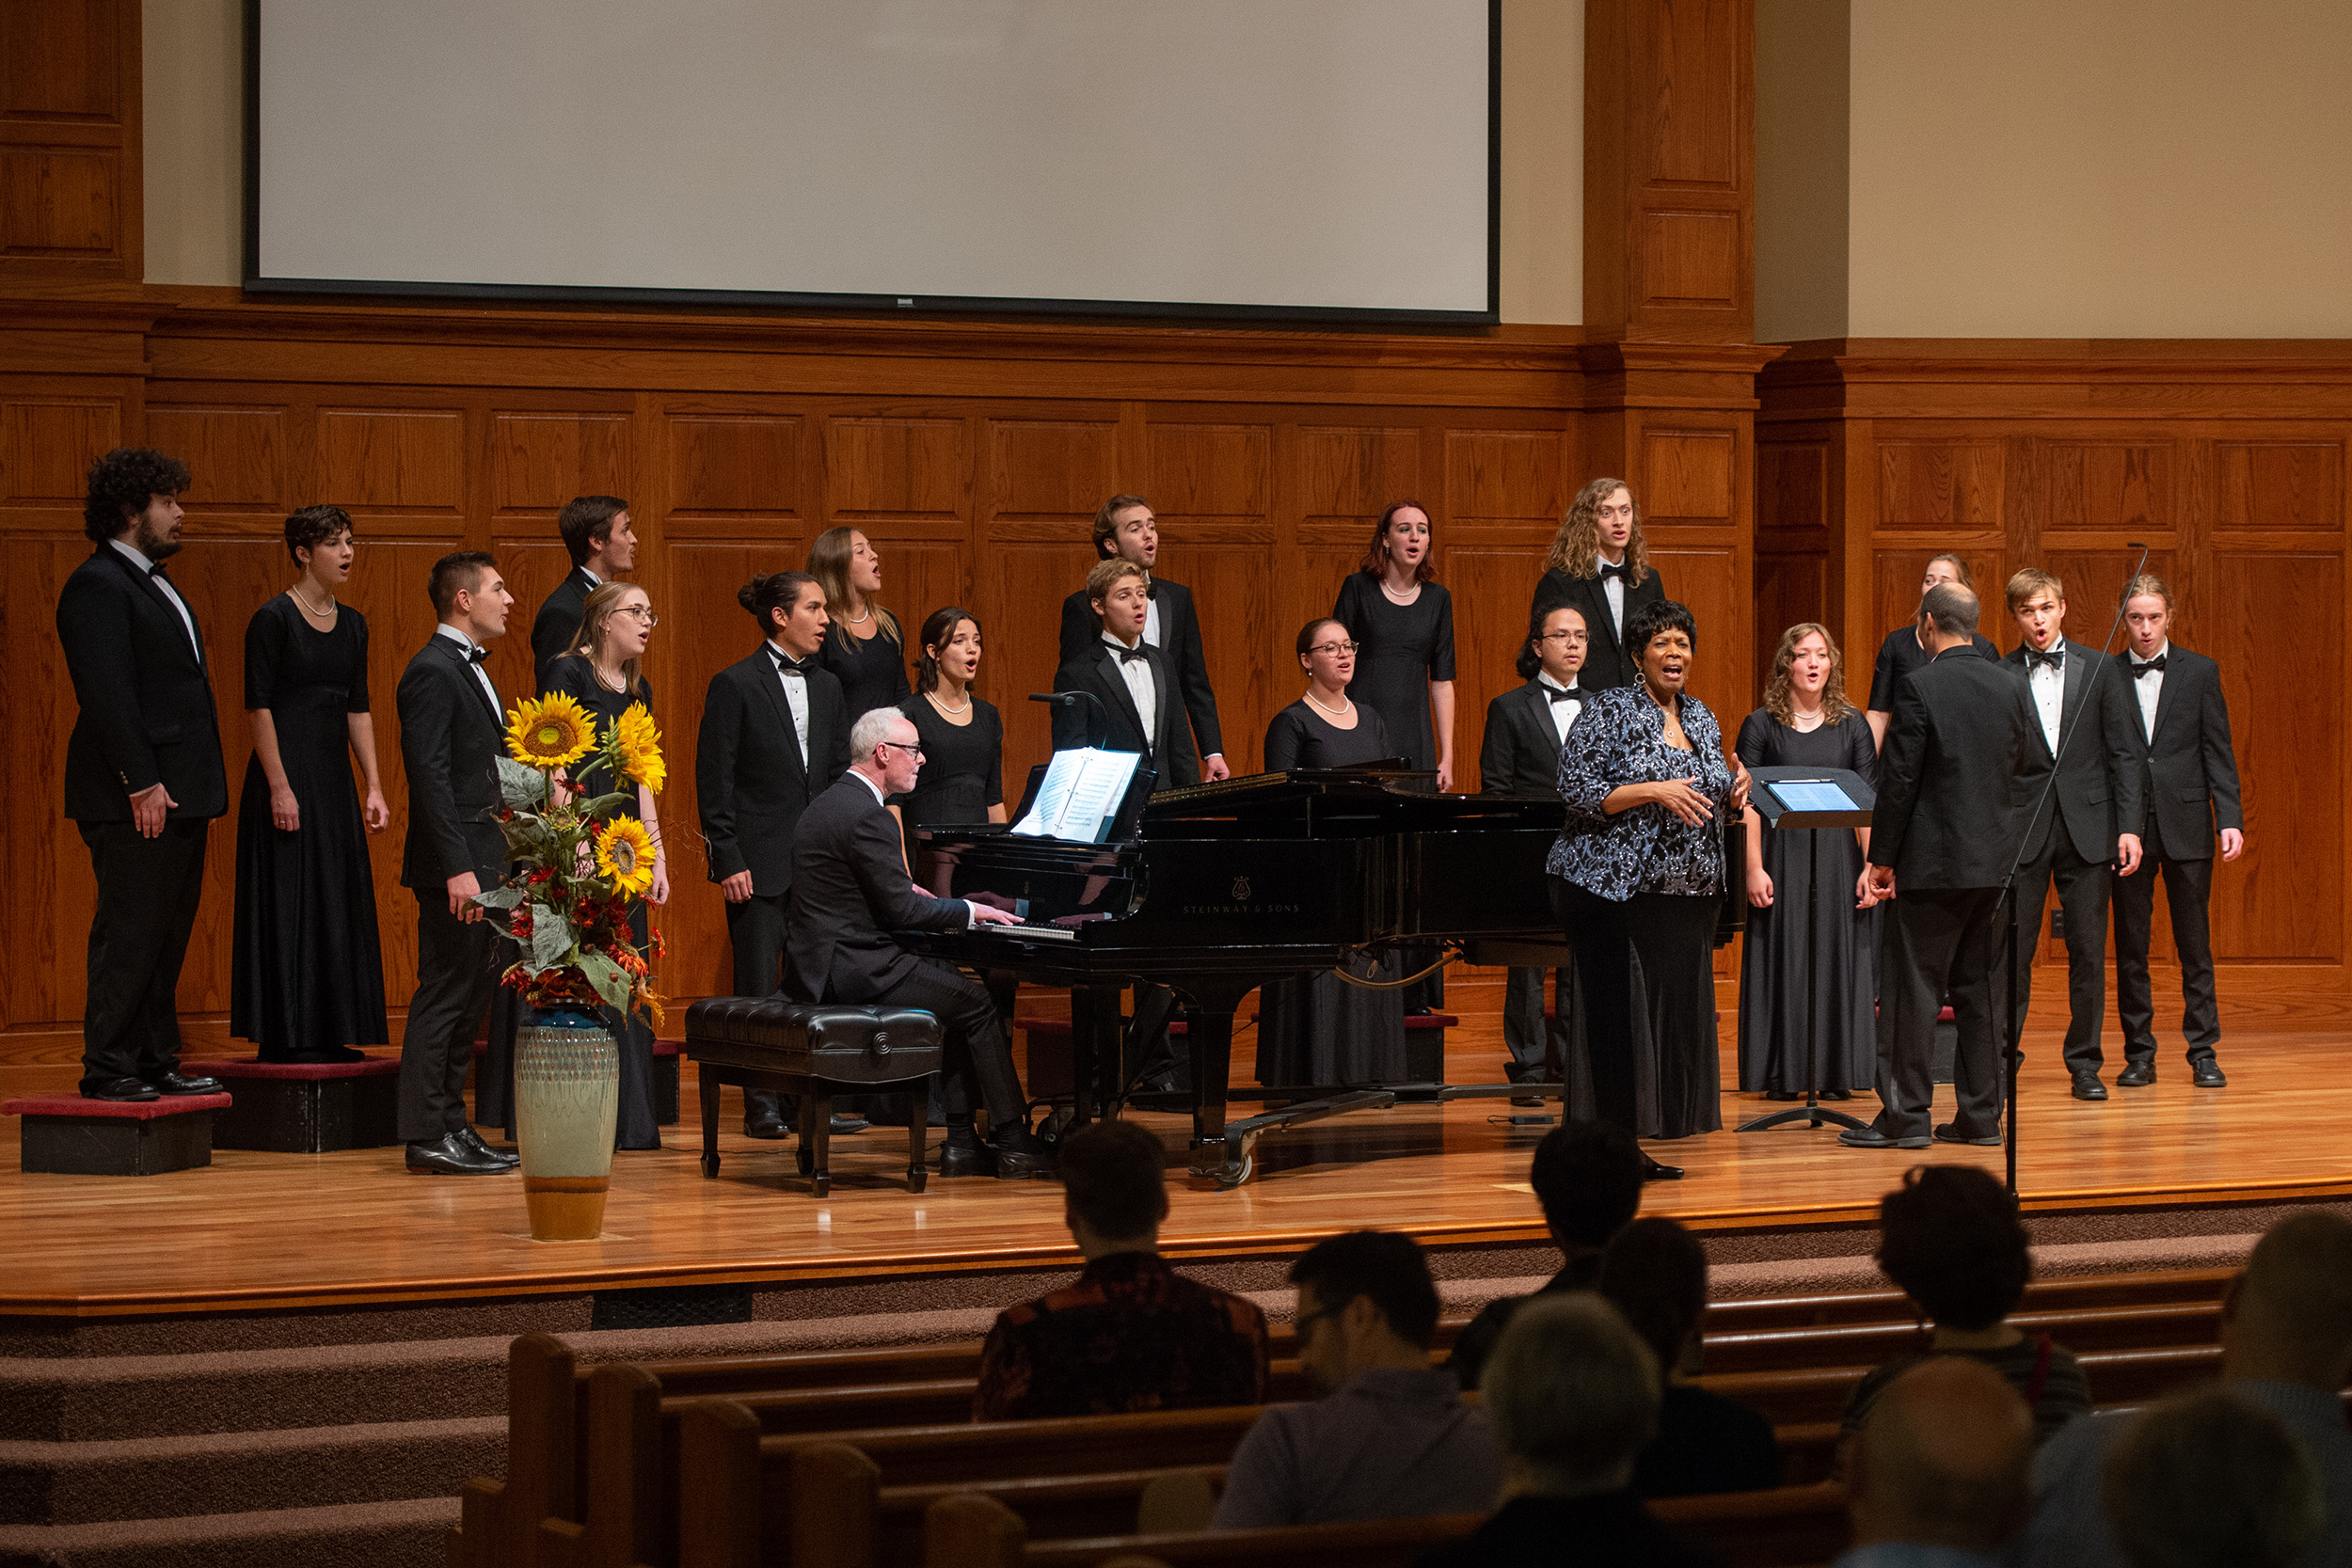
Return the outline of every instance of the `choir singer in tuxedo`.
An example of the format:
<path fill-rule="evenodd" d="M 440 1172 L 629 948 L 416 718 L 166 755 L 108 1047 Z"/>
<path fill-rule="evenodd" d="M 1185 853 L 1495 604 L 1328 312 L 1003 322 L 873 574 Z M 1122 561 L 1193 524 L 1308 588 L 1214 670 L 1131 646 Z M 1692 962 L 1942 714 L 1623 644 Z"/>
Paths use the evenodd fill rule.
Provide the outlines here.
<path fill-rule="evenodd" d="M 2227 1084 L 2217 1056 L 2219 1027 L 2208 912 L 2217 829 L 2221 861 L 2234 861 L 2246 847 L 2239 785 L 2226 704 L 2215 660 L 2168 641 L 2173 611 L 2172 593 L 2162 579 L 2143 574 L 2123 589 L 2124 619 L 2131 644 L 2116 664 L 2132 691 L 2140 737 L 2143 855 L 2137 870 L 2115 877 L 2113 887 L 2118 1006 L 2127 1064 L 2116 1081 L 2119 1086 L 2141 1087 L 2156 1081 L 2154 1015 L 2148 963 L 2156 875 L 2162 872 L 2183 980 L 2186 1054 L 2196 1087 L 2219 1087 Z"/>
<path fill-rule="evenodd" d="M 1003 1180 L 1043 1175 L 1051 1166 L 1044 1151 L 1027 1130 L 1025 1101 L 994 1003 L 981 985 L 942 960 L 921 957 L 900 946 L 891 933 L 900 930 L 956 931 L 982 925 L 1019 924 L 1012 914 L 977 902 L 931 896 L 913 884 L 906 871 L 901 832 L 884 801 L 914 789 L 922 760 L 918 731 L 903 712 L 884 707 L 861 716 L 850 729 L 850 769 L 803 813 L 794 837 L 786 945 L 786 991 L 804 1001 L 921 1009 L 935 1016 L 945 1035 L 946 1069 L 943 1089 L 949 1123 L 942 1176 L 993 1173 Z M 972 1124 L 975 1080 L 990 1123 L 984 1148 Z"/>
<path fill-rule="evenodd" d="M 1922 597 L 1917 637 L 1931 660 L 1899 683 L 1879 771 L 1868 853 L 1870 890 L 1894 901 L 1885 917 L 1881 961 L 1876 1086 L 1883 1106 L 1869 1128 L 1841 1132 L 1841 1143 L 1864 1148 L 1926 1148 L 1934 1140 L 1997 1146 L 2004 1081 L 1998 1041 L 2001 887 L 2016 853 L 2024 816 L 2021 794 L 2037 720 L 2022 682 L 1972 646 L 1979 606 L 1973 591 L 1945 582 Z M 1931 1129 L 1933 1030 L 1947 990 L 1957 1023 L 1954 1120 Z"/>
<path fill-rule="evenodd" d="M 87 475 L 84 528 L 96 548 L 66 579 L 55 621 L 79 708 L 65 753 L 64 803 L 90 853 L 98 895 L 88 939 L 81 1094 L 87 1099 L 129 1101 L 219 1092 L 219 1081 L 182 1075 L 175 990 L 200 899 L 208 824 L 227 811 L 226 780 L 205 647 L 193 612 L 169 579 L 164 562 L 181 549 L 182 493 L 192 480 L 183 464 L 151 449 L 117 449 L 100 459 Z"/>
<path fill-rule="evenodd" d="M 1637 610 L 1666 599 L 1662 578 L 1648 559 L 1636 503 L 1625 481 L 1602 477 L 1586 483 L 1565 514 L 1546 559 L 1546 570 L 1534 593 L 1530 624 L 1541 623 L 1552 609 L 1565 605 L 1578 609 L 1587 626 L 1589 647 L 1580 684 L 1593 692 L 1633 684 L 1640 678 L 1641 650 L 1629 644 L 1624 632 Z"/>
<path fill-rule="evenodd" d="M 1141 641 L 1159 652 L 1182 711 L 1173 726 L 1175 744 L 1161 768 L 1164 784 L 1187 785 L 1228 778 L 1216 700 L 1208 676 L 1202 635 L 1191 589 L 1154 574 L 1158 543 L 1156 519 L 1147 500 L 1137 495 L 1113 495 L 1098 509 L 1091 534 L 1100 560 L 1125 560 L 1144 572 L 1146 607 Z M 1084 656 L 1101 634 L 1101 616 L 1084 587 L 1065 598 L 1060 627 L 1058 662 L 1064 666 Z"/>
<path fill-rule="evenodd" d="M 1055 677 L 1055 691 L 1089 691 L 1108 715 L 1107 749 L 1142 752 L 1142 767 L 1156 770 L 1153 791 L 1190 782 L 1180 760 L 1180 699 L 1166 657 L 1143 637 L 1150 605 L 1149 581 L 1142 568 L 1120 557 L 1100 562 L 1089 573 L 1086 590 L 1096 626 L 1095 637 L 1062 663 Z M 1057 708 L 1053 721 L 1054 744 L 1057 751 L 1085 745 L 1092 711 L 1082 704 Z"/>
<path fill-rule="evenodd" d="M 575 497 L 558 513 L 557 529 L 573 567 L 541 605 L 531 629 L 536 692 L 550 691 L 551 668 L 555 660 L 572 652 L 581 628 L 586 596 L 597 587 L 632 569 L 637 542 L 626 501 L 617 497 L 600 495 Z"/>

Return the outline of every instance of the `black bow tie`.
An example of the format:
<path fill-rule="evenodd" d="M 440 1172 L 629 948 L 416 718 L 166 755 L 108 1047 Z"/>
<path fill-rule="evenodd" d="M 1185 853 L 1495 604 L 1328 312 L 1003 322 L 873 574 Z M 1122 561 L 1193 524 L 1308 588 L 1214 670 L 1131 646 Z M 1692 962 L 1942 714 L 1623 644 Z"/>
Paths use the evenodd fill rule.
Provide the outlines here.
<path fill-rule="evenodd" d="M 1132 648 L 1110 644 L 1105 644 L 1117 657 L 1122 666 L 1129 663 L 1145 662 L 1148 658 L 1148 654 L 1140 643 Z"/>
<path fill-rule="evenodd" d="M 147 572 L 151 578 L 168 580 L 166 563 L 161 562 L 157 562 L 148 565 Z"/>
<path fill-rule="evenodd" d="M 2161 673 L 2166 669 L 2168 655 L 2160 655 L 2144 662 L 2136 663 L 2133 672 L 2135 679 L 2151 673 Z"/>
<path fill-rule="evenodd" d="M 1583 695 L 1581 690 L 1574 688 L 1557 688 L 1547 686 L 1545 689 L 1548 700 L 1551 705 L 1568 701 L 1581 701 Z"/>
<path fill-rule="evenodd" d="M 2041 651 L 2028 648 L 2025 650 L 2027 670 L 2029 674 L 2037 668 L 2046 667 L 2055 672 L 2062 672 L 2062 650 Z"/>
<path fill-rule="evenodd" d="M 481 646 L 469 646 L 464 655 L 469 663 L 479 665 L 485 662 L 488 657 L 486 647 Z"/>
<path fill-rule="evenodd" d="M 797 660 L 776 650 L 771 646 L 770 651 L 780 673 L 806 677 L 809 666 L 814 662 L 814 656 L 807 659 Z"/>
<path fill-rule="evenodd" d="M 1597 564 L 1598 579 L 1604 582 L 1612 577 L 1629 581 L 1629 563 L 1612 563 L 1600 561 Z"/>

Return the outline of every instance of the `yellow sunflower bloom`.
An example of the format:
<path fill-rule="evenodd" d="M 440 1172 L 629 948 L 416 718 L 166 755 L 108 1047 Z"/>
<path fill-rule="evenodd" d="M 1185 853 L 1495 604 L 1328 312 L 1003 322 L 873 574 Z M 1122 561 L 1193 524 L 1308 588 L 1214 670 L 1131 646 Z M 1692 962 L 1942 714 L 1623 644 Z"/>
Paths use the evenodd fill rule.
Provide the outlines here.
<path fill-rule="evenodd" d="M 616 720 L 614 741 L 624 773 L 654 793 L 660 793 L 666 781 L 666 764 L 660 749 L 660 736 L 653 719 L 643 704 L 633 704 Z"/>
<path fill-rule="evenodd" d="M 541 699 L 524 699 L 510 712 L 507 732 L 508 750 L 516 760 L 540 768 L 563 768 L 587 754 L 596 745 L 596 725 L 589 712 L 575 699 L 560 692 Z"/>
<path fill-rule="evenodd" d="M 616 817 L 596 832 L 595 840 L 596 859 L 598 873 L 610 879 L 616 892 L 628 895 L 639 895 L 649 889 L 653 880 L 656 855 L 655 846 L 644 823 L 624 815 Z"/>

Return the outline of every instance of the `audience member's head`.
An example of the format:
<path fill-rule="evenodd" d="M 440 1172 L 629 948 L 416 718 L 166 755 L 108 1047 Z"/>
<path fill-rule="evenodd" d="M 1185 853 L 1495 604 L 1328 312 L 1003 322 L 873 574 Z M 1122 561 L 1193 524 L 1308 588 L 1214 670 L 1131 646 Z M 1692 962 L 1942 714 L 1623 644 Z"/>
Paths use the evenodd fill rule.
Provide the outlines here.
<path fill-rule="evenodd" d="M 1635 1220 L 1619 1231 L 1605 1251 L 1597 1289 L 1652 1351 L 1662 1377 L 1670 1381 L 1678 1370 L 1694 1370 L 1694 1349 L 1707 1300 L 1708 1260 L 1699 1240 L 1673 1219 L 1655 1217 Z"/>
<path fill-rule="evenodd" d="M 2271 1227 L 2257 1243 L 2247 1267 L 2225 1294 L 2222 1337 L 2229 1377 L 2296 1383 L 2334 1393 L 2352 1382 L 2352 1221 L 2329 1211 L 2311 1210 L 2288 1217 Z"/>
<path fill-rule="evenodd" d="M 1993 1553 L 2022 1528 L 2030 1509 L 2028 1475 L 2035 1442 L 2032 1413 L 2008 1381 L 1982 1361 L 1948 1355 L 1922 1361 L 1892 1381 L 1877 1399 L 1844 1460 L 1856 1545 L 1879 1542 L 1939 1545 L 1980 1553 Z"/>
<path fill-rule="evenodd" d="M 1140 1124 L 1130 1120 L 1104 1120 L 1089 1124 L 1062 1142 L 1058 1164 L 1065 1193 L 1065 1220 L 1083 1256 L 1090 1259 L 1121 1252 L 1156 1251 L 1158 1227 L 1170 1210 L 1165 1184 L 1165 1151 L 1157 1136 Z"/>
<path fill-rule="evenodd" d="M 1619 1127 L 1597 1121 L 1566 1122 L 1544 1136 L 1534 1152 L 1529 1178 L 1552 1236 L 1565 1253 L 1598 1252 L 1632 1219 L 1639 1206 L 1643 1183 L 1644 1156 L 1632 1135 Z"/>
<path fill-rule="evenodd" d="M 1905 1174 L 1902 1185 L 1883 1198 L 1878 1262 L 1882 1270 L 1937 1326 L 1969 1332 L 1993 1328 L 2015 1309 L 2031 1276 L 2028 1234 L 2020 1220 L 2015 1198 L 1989 1173 L 1973 1165 L 1943 1164 L 1915 1167 Z"/>
<path fill-rule="evenodd" d="M 1439 1298 L 1421 1247 L 1408 1235 L 1361 1229 L 1327 1239 L 1310 1248 L 1294 1265 L 1288 1277 L 1298 1292 L 1296 1323 L 1301 1365 L 1319 1390 L 1327 1393 L 1359 1372 L 1378 1368 L 1425 1368 L 1439 1311 Z"/>
<path fill-rule="evenodd" d="M 2137 1568 L 2282 1568 L 2299 1559 L 2326 1525 L 2322 1479 L 2307 1450 L 2277 1416 L 2223 1390 L 2214 1389 L 2166 1401 L 2137 1417 L 2106 1456 L 2101 1494 L 2108 1525 L 2124 1558 Z"/>
<path fill-rule="evenodd" d="M 1506 1458 L 1505 1497 L 1533 1496 L 1568 1498 L 1626 1489 L 1637 1457 L 1656 1434 L 1662 1389 L 1659 1368 L 1649 1349 L 1613 1307 L 1594 1294 L 1563 1292 L 1529 1298 L 1514 1315 L 1484 1369 L 1481 1383 L 1485 1407 Z"/>

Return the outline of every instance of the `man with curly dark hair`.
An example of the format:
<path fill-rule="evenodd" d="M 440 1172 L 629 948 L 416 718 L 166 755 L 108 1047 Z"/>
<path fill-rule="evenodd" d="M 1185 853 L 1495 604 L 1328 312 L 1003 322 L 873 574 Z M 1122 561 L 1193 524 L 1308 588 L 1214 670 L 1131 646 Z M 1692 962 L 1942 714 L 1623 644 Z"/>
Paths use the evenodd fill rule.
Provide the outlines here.
<path fill-rule="evenodd" d="M 118 449 L 103 456 L 88 473 L 85 530 L 97 547 L 70 577 L 60 595 L 56 623 L 80 709 L 68 746 L 63 801 L 91 854 L 98 892 L 88 944 L 82 1095 L 120 1101 L 219 1092 L 218 1081 L 182 1075 L 175 990 L 200 897 L 208 822 L 228 809 L 225 773 L 205 645 L 193 611 L 166 573 L 165 561 L 182 548 L 180 495 L 191 483 L 185 465 L 151 449 Z"/>

